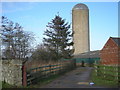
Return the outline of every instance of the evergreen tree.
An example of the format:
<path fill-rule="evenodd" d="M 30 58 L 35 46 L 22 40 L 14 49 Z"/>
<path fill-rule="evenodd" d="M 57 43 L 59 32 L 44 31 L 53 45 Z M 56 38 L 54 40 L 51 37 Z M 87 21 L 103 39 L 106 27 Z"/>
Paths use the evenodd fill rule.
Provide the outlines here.
<path fill-rule="evenodd" d="M 73 46 L 72 37 L 72 31 L 70 30 L 70 26 L 67 21 L 67 24 L 64 19 L 63 19 L 58 15 L 53 19 L 52 20 L 52 21 L 48 23 L 46 31 L 45 30 L 44 35 L 48 36 L 45 38 L 43 38 L 44 42 L 44 45 L 48 47 L 49 47 L 50 52 L 54 55 L 55 58 L 53 59 L 59 60 L 57 59 L 66 58 L 70 58 L 72 55 L 70 47 Z"/>

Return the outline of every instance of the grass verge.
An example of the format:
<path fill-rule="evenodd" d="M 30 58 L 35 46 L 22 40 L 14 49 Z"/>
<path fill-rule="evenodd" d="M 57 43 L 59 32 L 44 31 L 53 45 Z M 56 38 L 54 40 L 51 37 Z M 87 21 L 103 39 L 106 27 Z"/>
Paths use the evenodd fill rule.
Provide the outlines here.
<path fill-rule="evenodd" d="M 16 87 L 7 83 L 2 81 L 2 88 L 16 88 Z"/>
<path fill-rule="evenodd" d="M 96 73 L 94 69 L 93 70 L 91 75 L 92 79 L 91 77 L 92 80 L 95 84 L 95 86 L 99 86 L 108 87 L 118 87 L 118 85 L 117 81 L 112 81 L 106 80 L 102 78 L 104 76 L 100 75 L 102 76 L 96 76 Z"/>

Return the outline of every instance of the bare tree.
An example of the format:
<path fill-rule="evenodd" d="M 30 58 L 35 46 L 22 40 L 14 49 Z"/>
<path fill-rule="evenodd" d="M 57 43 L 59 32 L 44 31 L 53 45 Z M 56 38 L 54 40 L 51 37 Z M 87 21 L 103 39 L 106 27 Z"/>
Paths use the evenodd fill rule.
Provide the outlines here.
<path fill-rule="evenodd" d="M 9 59 L 25 59 L 28 55 L 30 51 L 31 47 L 30 48 L 31 42 L 32 40 L 33 42 L 34 37 L 33 33 L 27 32 L 25 32 L 21 26 L 17 23 L 14 24 L 14 23 L 6 18 L 7 17 L 2 16 L 2 20 L 1 24 L 2 24 L 0 27 L 1 32 L 2 44 L 3 57 Z"/>

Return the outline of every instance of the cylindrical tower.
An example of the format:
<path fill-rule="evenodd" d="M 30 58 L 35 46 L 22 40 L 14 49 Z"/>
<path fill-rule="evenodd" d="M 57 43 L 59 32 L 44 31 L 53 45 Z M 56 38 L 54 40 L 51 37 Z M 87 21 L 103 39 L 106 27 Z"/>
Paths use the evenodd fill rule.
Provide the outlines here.
<path fill-rule="evenodd" d="M 73 34 L 74 32 L 73 37 L 74 46 L 75 52 L 74 50 L 74 55 L 78 55 L 78 54 L 90 51 L 90 47 L 89 34 L 89 11 L 88 7 L 84 4 L 80 4 L 82 3 L 75 5 L 72 10 L 72 24 Z"/>

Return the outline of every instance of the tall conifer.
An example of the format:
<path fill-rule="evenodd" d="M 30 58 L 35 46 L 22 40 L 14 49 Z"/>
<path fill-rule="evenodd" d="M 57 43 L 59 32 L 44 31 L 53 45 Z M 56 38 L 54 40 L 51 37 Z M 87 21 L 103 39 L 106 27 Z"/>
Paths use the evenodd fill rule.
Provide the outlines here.
<path fill-rule="evenodd" d="M 63 58 L 70 58 L 72 55 L 71 51 L 73 50 L 69 48 L 73 46 L 72 37 L 72 30 L 70 30 L 70 24 L 68 24 L 68 21 L 66 24 L 65 19 L 63 19 L 58 15 L 57 14 L 53 20 L 52 18 L 52 21 L 48 23 L 46 31 L 45 30 L 44 35 L 47 37 L 43 38 L 44 42 L 44 45 L 48 47 L 49 47 L 50 52 L 54 54 L 52 55 L 54 55 L 56 60 Z"/>

